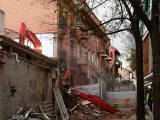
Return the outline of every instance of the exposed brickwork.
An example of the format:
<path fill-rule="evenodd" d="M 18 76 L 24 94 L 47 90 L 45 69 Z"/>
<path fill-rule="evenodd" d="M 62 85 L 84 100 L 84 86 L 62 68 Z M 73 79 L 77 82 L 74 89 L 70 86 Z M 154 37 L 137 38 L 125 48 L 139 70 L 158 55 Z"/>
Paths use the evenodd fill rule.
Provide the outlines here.
<path fill-rule="evenodd" d="M 20 26 L 22 22 L 25 22 L 28 28 L 34 32 L 35 33 L 52 32 L 56 32 L 57 30 L 57 9 L 56 2 L 48 3 L 47 4 L 47 0 L 44 2 L 40 0 L 37 2 L 39 0 L 11 0 L 13 1 L 7 0 L 0 0 L 0 9 L 4 11 L 5 13 L 5 27 L 14 31 L 19 32 Z M 53 25 L 48 25 L 51 24 Z M 45 24 L 46 23 L 48 24 Z"/>

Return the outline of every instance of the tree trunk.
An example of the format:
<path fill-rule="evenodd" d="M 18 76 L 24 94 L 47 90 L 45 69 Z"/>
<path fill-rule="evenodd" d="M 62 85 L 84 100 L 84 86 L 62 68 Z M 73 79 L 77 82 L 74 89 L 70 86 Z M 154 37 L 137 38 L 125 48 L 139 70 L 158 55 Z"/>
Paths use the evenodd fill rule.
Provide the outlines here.
<path fill-rule="evenodd" d="M 152 30 L 150 34 L 151 38 L 152 47 L 153 57 L 153 114 L 154 120 L 160 120 L 160 115 L 159 111 L 160 107 L 160 38 L 159 21 L 159 0 L 152 0 L 152 16 L 151 23 L 152 21 L 152 26 L 151 30 Z"/>
<path fill-rule="evenodd" d="M 132 25 L 133 34 L 135 38 L 136 46 L 136 68 L 137 84 L 137 111 L 136 109 L 137 120 L 145 120 L 144 105 L 144 86 L 143 71 L 143 53 L 142 40 L 139 29 L 139 20 L 133 20 Z"/>

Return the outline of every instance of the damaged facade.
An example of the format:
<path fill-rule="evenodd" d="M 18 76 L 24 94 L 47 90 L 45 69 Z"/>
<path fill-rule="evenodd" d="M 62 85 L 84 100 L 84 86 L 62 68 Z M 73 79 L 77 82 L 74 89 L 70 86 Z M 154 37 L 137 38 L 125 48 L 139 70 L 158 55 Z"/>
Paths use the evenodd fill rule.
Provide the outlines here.
<path fill-rule="evenodd" d="M 43 55 L 38 54 L 32 50 L 17 43 L 5 37 L 1 36 L 1 40 L 0 45 L 3 47 L 1 55 L 3 54 L 3 62 L 6 64 L 0 64 L 0 115 L 0 119 L 2 120 L 6 120 L 12 113 L 16 108 L 16 107 L 28 105 L 34 108 L 38 106 L 41 102 L 46 101 L 52 101 L 52 84 L 54 84 L 54 79 L 56 79 L 56 72 L 52 70 L 57 67 L 56 66 L 56 62 L 50 59 Z"/>
<path fill-rule="evenodd" d="M 9 0 L 0 0 L 1 10 L 3 10 L 5 14 L 5 30 L 3 35 L 1 44 L 3 53 L 3 61 L 6 63 L 0 65 L 0 87 L 1 91 L 0 98 L 0 109 L 3 111 L 0 113 L 0 117 L 3 120 L 8 118 L 16 107 L 27 105 L 35 107 L 40 103 L 46 101 L 51 101 L 54 103 L 53 99 L 52 86 L 55 82 L 56 76 L 55 68 L 59 67 L 60 73 L 60 81 L 67 70 L 69 73 L 69 82 L 70 86 L 91 94 L 98 95 L 105 98 L 105 94 L 101 91 L 106 91 L 105 86 L 106 82 L 100 75 L 106 74 L 117 75 L 118 69 L 122 66 L 118 59 L 118 55 L 120 55 L 117 49 L 111 46 L 109 38 L 105 35 L 106 31 L 103 26 L 96 27 L 101 23 L 98 19 L 92 12 L 87 12 L 91 10 L 86 3 L 82 4 L 83 8 L 76 9 L 77 4 L 69 0 L 51 1 L 53 2 L 46 1 L 46 3 L 40 0 L 36 2 L 32 0 L 22 1 L 14 0 L 12 5 Z M 31 31 L 35 34 L 42 44 L 42 54 L 36 53 L 33 49 L 33 45 L 26 40 L 25 46 L 19 44 L 19 30 L 22 22 L 24 22 Z M 10 109 L 9 111 L 5 111 L 6 109 Z"/>

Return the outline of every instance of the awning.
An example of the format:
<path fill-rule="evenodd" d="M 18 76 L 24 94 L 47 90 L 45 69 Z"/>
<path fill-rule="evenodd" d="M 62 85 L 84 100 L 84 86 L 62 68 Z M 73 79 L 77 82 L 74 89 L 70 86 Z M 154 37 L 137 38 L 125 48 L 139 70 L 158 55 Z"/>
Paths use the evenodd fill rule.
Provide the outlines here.
<path fill-rule="evenodd" d="M 114 47 L 112 47 L 112 48 L 117 55 L 121 55 L 119 51 Z"/>
<path fill-rule="evenodd" d="M 108 57 L 108 55 L 106 54 L 100 54 L 100 56 L 104 57 Z"/>
<path fill-rule="evenodd" d="M 152 81 L 153 75 L 153 73 L 149 73 L 148 75 L 144 77 L 144 80 L 147 81 Z"/>
<path fill-rule="evenodd" d="M 110 61 L 114 60 L 110 57 L 105 58 L 106 61 Z"/>
<path fill-rule="evenodd" d="M 148 83 L 143 86 L 148 86 L 152 84 L 152 82 Z"/>

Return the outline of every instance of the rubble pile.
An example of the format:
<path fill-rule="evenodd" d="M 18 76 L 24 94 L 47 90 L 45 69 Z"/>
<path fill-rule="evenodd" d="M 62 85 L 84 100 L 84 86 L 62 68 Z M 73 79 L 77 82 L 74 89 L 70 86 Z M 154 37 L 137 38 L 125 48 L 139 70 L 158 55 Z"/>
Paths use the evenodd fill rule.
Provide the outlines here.
<path fill-rule="evenodd" d="M 55 116 L 43 113 L 43 112 L 38 111 L 31 109 L 28 107 L 18 107 L 15 112 L 14 115 L 13 113 L 11 119 L 8 120 L 50 120 L 50 118 L 54 118 Z"/>
<path fill-rule="evenodd" d="M 114 114 L 112 114 L 103 109 L 96 105 L 86 100 L 84 100 L 81 98 L 77 96 L 73 96 L 75 97 L 72 97 L 72 101 L 74 98 L 74 103 L 76 103 L 74 107 L 68 110 L 69 111 L 70 119 L 71 120 L 127 120 L 134 114 L 131 112 L 118 112 Z"/>

